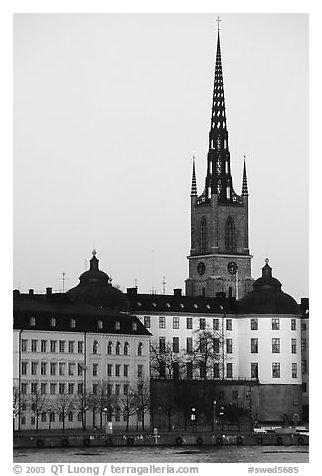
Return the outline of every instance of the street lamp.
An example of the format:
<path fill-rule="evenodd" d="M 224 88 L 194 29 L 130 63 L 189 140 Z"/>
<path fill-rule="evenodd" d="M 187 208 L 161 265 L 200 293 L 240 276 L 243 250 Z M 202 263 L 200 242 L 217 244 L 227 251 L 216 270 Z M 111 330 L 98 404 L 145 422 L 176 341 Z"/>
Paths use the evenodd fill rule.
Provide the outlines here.
<path fill-rule="evenodd" d="M 105 415 L 105 433 L 107 433 L 107 414 L 108 410 L 105 406 L 103 410 L 103 411 Z"/>
<path fill-rule="evenodd" d="M 213 402 L 213 412 L 212 427 L 212 431 L 214 430 L 216 422 L 216 405 L 217 403 L 215 399 Z"/>
<path fill-rule="evenodd" d="M 196 416 L 195 411 L 197 410 L 193 407 L 191 410 L 191 416 L 192 430 L 194 434 L 196 431 Z"/>
<path fill-rule="evenodd" d="M 48 408 L 49 416 L 49 432 L 51 429 L 51 412 L 52 412 L 51 408 Z"/>

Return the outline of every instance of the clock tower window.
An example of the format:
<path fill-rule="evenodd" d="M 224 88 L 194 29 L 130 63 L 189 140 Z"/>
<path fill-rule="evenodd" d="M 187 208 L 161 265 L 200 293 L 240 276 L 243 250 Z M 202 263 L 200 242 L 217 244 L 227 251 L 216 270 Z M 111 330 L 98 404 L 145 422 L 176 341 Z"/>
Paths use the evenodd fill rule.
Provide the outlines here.
<path fill-rule="evenodd" d="M 200 230 L 200 253 L 205 253 L 207 250 L 207 223 L 205 217 L 203 216 L 201 221 Z"/>
<path fill-rule="evenodd" d="M 234 253 L 237 251 L 236 240 L 236 230 L 235 225 L 233 219 L 229 216 L 227 219 L 225 227 L 225 246 L 226 252 L 230 253 Z"/>

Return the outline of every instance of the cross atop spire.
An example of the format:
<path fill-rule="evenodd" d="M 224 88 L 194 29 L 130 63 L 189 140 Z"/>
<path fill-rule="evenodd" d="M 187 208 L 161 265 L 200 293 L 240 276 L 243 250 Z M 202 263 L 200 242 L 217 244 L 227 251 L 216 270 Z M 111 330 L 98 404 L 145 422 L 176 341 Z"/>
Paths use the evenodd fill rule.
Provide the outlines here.
<path fill-rule="evenodd" d="M 221 20 L 219 16 L 218 16 L 216 20 L 216 21 L 218 24 L 218 33 L 220 30 L 220 24 Z"/>

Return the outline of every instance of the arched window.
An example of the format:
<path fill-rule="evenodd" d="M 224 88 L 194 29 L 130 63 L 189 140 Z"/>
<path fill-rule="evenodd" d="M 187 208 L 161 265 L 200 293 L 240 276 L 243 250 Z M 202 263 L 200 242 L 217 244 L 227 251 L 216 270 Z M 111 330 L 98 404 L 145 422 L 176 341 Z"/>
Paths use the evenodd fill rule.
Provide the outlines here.
<path fill-rule="evenodd" d="M 125 342 L 124 347 L 124 355 L 129 355 L 129 343 L 127 342 Z"/>
<path fill-rule="evenodd" d="M 143 344 L 140 342 L 138 345 L 138 355 L 141 356 L 143 355 Z"/>
<path fill-rule="evenodd" d="M 233 253 L 237 251 L 236 242 L 236 232 L 235 225 L 233 219 L 229 216 L 227 219 L 225 227 L 225 251 L 229 253 Z"/>
<path fill-rule="evenodd" d="M 93 343 L 93 354 L 97 354 L 98 348 L 98 343 L 99 342 L 95 341 Z"/>
<path fill-rule="evenodd" d="M 117 342 L 116 345 L 116 355 L 120 355 L 120 352 L 121 346 L 120 342 Z"/>
<path fill-rule="evenodd" d="M 207 223 L 205 217 L 203 216 L 201 220 L 200 229 L 200 251 L 201 253 L 205 253 L 207 250 Z"/>
<path fill-rule="evenodd" d="M 112 353 L 113 345 L 111 341 L 109 341 L 108 344 L 107 349 L 107 353 L 108 355 L 112 355 Z"/>

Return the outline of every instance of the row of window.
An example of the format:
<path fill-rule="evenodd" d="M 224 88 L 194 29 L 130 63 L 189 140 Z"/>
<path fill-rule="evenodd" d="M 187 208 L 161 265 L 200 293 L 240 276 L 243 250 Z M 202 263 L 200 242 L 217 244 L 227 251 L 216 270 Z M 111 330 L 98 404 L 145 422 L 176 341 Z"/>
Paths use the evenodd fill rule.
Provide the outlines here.
<path fill-rule="evenodd" d="M 67 375 L 70 376 L 76 376 L 76 363 L 71 363 L 59 362 L 49 362 L 51 363 L 32 361 L 33 362 L 21 361 L 21 375 L 27 375 L 28 373 L 29 365 L 31 375 L 39 375 L 39 368 L 40 370 L 40 375 L 49 375 L 54 376 L 58 375 L 63 376 Z M 122 367 L 121 364 L 107 364 L 106 370 L 106 374 L 109 378 L 111 376 L 120 377 L 122 372 L 124 377 L 128 377 L 129 373 L 129 365 L 125 363 Z M 77 376 L 84 376 L 84 363 L 77 363 Z M 96 363 L 92 363 L 92 376 L 97 376 L 99 371 L 99 365 Z M 138 377 L 143 377 L 143 364 L 137 365 L 138 371 Z"/>
<path fill-rule="evenodd" d="M 172 319 L 172 329 L 180 329 L 180 317 L 175 315 Z M 166 316 L 159 316 L 159 329 L 166 329 Z M 199 330 L 205 330 L 207 326 L 206 318 L 199 318 Z M 193 317 L 186 317 L 186 329 L 193 329 Z M 213 330 L 220 330 L 220 319 L 214 317 L 213 322 Z M 145 327 L 150 328 L 151 326 L 151 320 L 150 316 L 144 316 L 144 323 Z M 225 319 L 226 325 L 226 330 L 232 330 L 232 319 L 228 318 L 230 319 Z"/>
<path fill-rule="evenodd" d="M 281 345 L 281 339 L 279 338 L 272 338 L 271 343 L 271 352 L 274 353 L 280 353 Z M 251 353 L 257 353 L 259 352 L 258 339 L 259 338 L 251 338 L 250 341 Z M 296 355 L 297 351 L 297 339 L 292 337 L 291 342 L 291 353 Z M 303 341 L 302 339 L 302 343 L 303 345 Z"/>
<path fill-rule="evenodd" d="M 272 330 L 280 330 L 280 318 L 272 318 L 271 322 L 271 326 Z M 172 329 L 180 329 L 180 317 L 175 315 L 172 319 Z M 220 330 L 220 318 L 212 318 L 212 330 Z M 258 318 L 250 318 L 250 330 L 258 330 Z M 159 329 L 166 329 L 166 316 L 159 316 Z M 199 330 L 206 330 L 207 322 L 206 318 L 199 318 Z M 186 329 L 193 329 L 193 317 L 186 317 Z M 146 328 L 151 328 L 151 316 L 144 316 L 143 321 Z M 232 319 L 228 318 L 229 319 L 225 319 L 226 326 L 226 330 L 232 330 Z M 296 330 L 296 319 L 292 317 L 290 324 L 291 330 L 294 331 Z"/>
<path fill-rule="evenodd" d="M 84 391 L 84 383 L 48 383 L 44 382 L 39 384 L 38 382 L 21 382 L 21 394 L 26 395 L 30 392 L 31 395 L 67 395 L 83 395 Z M 112 384 L 108 383 L 106 386 L 106 390 L 102 389 L 101 385 L 97 383 L 92 383 L 92 394 L 97 395 L 101 392 L 108 395 L 128 395 L 129 389 L 130 388 L 129 384 Z M 27 406 L 24 402 L 22 406 Z"/>
<path fill-rule="evenodd" d="M 220 338 L 215 338 L 211 340 L 204 338 L 200 338 L 197 344 L 198 349 L 193 347 L 193 337 L 186 337 L 186 352 L 191 353 L 197 350 L 201 353 L 209 352 L 212 353 L 220 353 L 221 349 Z M 259 351 L 258 338 L 250 338 L 250 349 L 251 353 L 258 353 Z M 272 353 L 280 353 L 280 338 L 272 338 L 272 345 L 271 349 Z M 172 351 L 176 353 L 180 352 L 180 337 L 173 337 L 172 342 Z M 228 337 L 225 341 L 226 354 L 233 354 L 233 339 Z M 159 337 L 159 351 L 162 353 L 166 352 L 166 337 Z M 291 354 L 297 354 L 297 338 L 291 338 Z M 306 350 L 306 339 L 301 339 L 301 349 L 302 351 Z"/>
<path fill-rule="evenodd" d="M 110 340 L 109 342 L 106 351 L 107 355 L 113 355 L 114 353 L 114 348 L 113 344 Z M 123 348 L 123 355 L 130 355 L 130 346 L 128 342 L 125 342 Z M 98 354 L 99 352 L 99 345 L 98 341 L 94 341 L 93 344 L 92 349 L 92 353 L 94 354 Z M 144 347 L 142 342 L 139 342 L 137 346 L 137 354 L 138 356 L 142 356 Z M 122 349 L 121 343 L 117 342 L 115 346 L 115 355 L 121 355 Z"/>
<path fill-rule="evenodd" d="M 51 340 L 49 341 L 44 339 L 39 341 L 36 339 L 31 339 L 31 346 L 30 348 L 31 352 L 37 352 L 39 351 L 43 353 L 49 352 L 54 353 L 60 352 L 58 353 L 75 353 L 77 348 L 77 353 L 84 354 L 84 341 L 79 341 Z M 106 352 L 108 356 L 114 354 L 114 345 L 110 340 L 107 345 Z M 21 339 L 21 352 L 28 352 L 28 339 Z M 123 346 L 123 355 L 130 355 L 130 346 L 128 342 L 125 342 Z M 115 355 L 121 355 L 122 350 L 122 346 L 120 342 L 115 343 Z M 94 341 L 92 347 L 92 353 L 96 355 L 99 351 L 99 345 L 98 341 Z M 137 355 L 142 356 L 143 354 L 143 345 L 140 341 L 137 346 Z"/>
<path fill-rule="evenodd" d="M 225 376 L 222 375 L 223 368 L 222 363 L 218 362 L 214 362 L 212 369 L 212 377 L 215 379 L 224 377 L 227 378 L 234 378 L 233 373 L 233 365 L 231 362 L 227 362 L 225 366 Z M 281 366 L 280 362 L 272 362 L 272 378 L 280 378 L 281 372 Z M 257 361 L 250 364 L 250 370 L 251 378 L 258 379 L 259 374 L 258 365 Z M 209 372 L 209 366 L 207 369 L 203 362 L 199 364 L 199 377 L 202 378 L 210 377 Z M 194 373 L 194 366 L 192 362 L 186 362 L 186 375 L 188 379 L 193 379 Z M 178 379 L 180 374 L 179 365 L 177 361 L 174 366 L 173 373 L 173 378 Z M 291 370 L 292 378 L 297 378 L 297 363 L 292 363 Z M 166 372 L 165 365 L 160 365 L 160 377 L 166 378 Z"/>
<path fill-rule="evenodd" d="M 57 321 L 55 317 L 51 317 L 53 318 L 50 318 L 49 324 L 51 328 L 55 328 L 57 325 Z M 32 327 L 36 326 L 36 317 L 32 316 L 29 319 L 29 325 Z M 104 328 L 104 322 L 101 320 L 96 321 L 97 329 L 99 329 L 100 330 Z M 77 321 L 73 318 L 71 318 L 69 324 L 71 329 L 72 328 L 76 328 Z M 114 329 L 116 330 L 120 330 L 121 328 L 121 322 L 119 321 L 115 321 L 114 324 Z M 137 331 L 137 322 L 132 322 L 132 329 L 133 331 Z"/>
<path fill-rule="evenodd" d="M 40 415 L 39 421 L 43 423 L 50 422 L 48 423 L 53 423 L 57 421 L 62 422 L 67 420 L 69 422 L 73 422 L 77 420 L 79 423 L 83 421 L 83 412 L 73 412 L 71 411 L 67 413 L 67 417 L 64 418 L 64 415 L 61 413 L 56 413 L 51 411 L 49 412 L 41 412 Z M 122 412 L 120 407 L 116 407 L 114 411 L 114 415 L 111 416 L 111 421 L 120 422 L 122 416 L 125 423 L 128 419 L 128 415 L 127 411 Z M 21 425 L 26 425 L 26 416 L 22 414 L 21 417 Z M 33 414 L 30 419 L 31 425 L 36 425 L 36 418 Z M 142 416 L 140 412 L 137 412 L 137 420 L 140 421 L 142 420 Z"/>
<path fill-rule="evenodd" d="M 53 340 L 49 340 L 43 339 L 39 341 L 38 339 L 31 339 L 30 344 L 31 344 L 30 349 L 31 352 L 37 352 L 39 351 L 43 353 L 49 352 L 54 353 L 66 353 L 64 352 L 72 353 L 76 353 L 84 354 L 84 341 L 77 341 Z M 21 339 L 21 352 L 29 352 L 29 339 Z"/>

